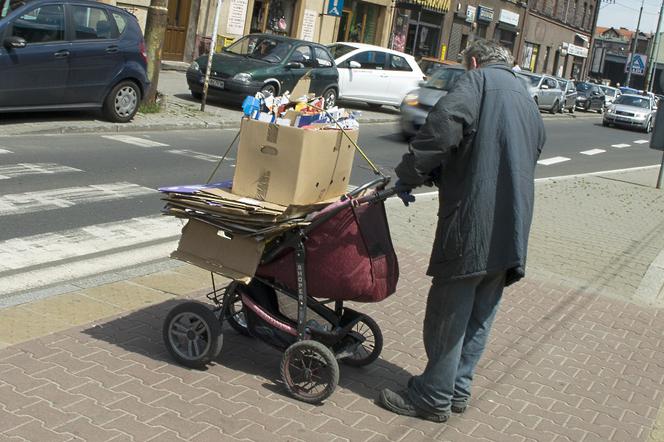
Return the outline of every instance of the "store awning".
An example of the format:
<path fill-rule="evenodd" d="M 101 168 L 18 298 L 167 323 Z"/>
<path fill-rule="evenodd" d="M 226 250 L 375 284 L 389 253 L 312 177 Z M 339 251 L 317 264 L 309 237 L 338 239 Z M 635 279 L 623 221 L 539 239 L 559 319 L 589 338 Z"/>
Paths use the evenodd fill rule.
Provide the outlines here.
<path fill-rule="evenodd" d="M 591 42 L 589 37 L 582 34 L 576 33 L 576 37 L 577 37 L 586 42 L 587 43 Z"/>
<path fill-rule="evenodd" d="M 448 12 L 450 6 L 451 0 L 407 0 L 405 1 L 397 1 L 397 7 L 404 5 L 413 5 L 440 12 Z"/>

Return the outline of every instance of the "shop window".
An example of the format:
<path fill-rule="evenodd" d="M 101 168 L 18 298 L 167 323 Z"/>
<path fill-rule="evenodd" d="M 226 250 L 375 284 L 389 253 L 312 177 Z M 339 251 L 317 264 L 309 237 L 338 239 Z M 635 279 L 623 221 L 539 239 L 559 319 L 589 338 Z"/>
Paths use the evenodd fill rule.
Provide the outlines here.
<path fill-rule="evenodd" d="M 403 57 L 395 55 L 390 55 L 390 62 L 388 66 L 388 70 L 401 71 L 413 71 L 407 60 Z"/>
<path fill-rule="evenodd" d="M 373 44 L 377 43 L 378 18 L 380 13 L 380 7 L 376 5 L 355 0 L 344 5 L 337 38 L 338 41 L 360 42 L 364 43 Z"/>
<path fill-rule="evenodd" d="M 311 54 L 311 50 L 309 46 L 298 46 L 293 52 L 290 58 L 289 62 L 294 62 L 301 63 L 305 67 L 309 68 L 314 66 L 313 60 Z"/>
<path fill-rule="evenodd" d="M 250 29 L 252 33 L 267 33 L 283 35 L 290 35 L 292 27 L 295 0 L 255 0 L 251 21 Z"/>
<path fill-rule="evenodd" d="M 486 39 L 487 34 L 488 30 L 488 25 L 484 24 L 478 23 L 477 28 L 477 36 L 481 38 Z"/>
<path fill-rule="evenodd" d="M 334 63 L 332 59 L 324 49 L 315 46 L 314 51 L 317 67 L 332 67 Z"/>
<path fill-rule="evenodd" d="M 355 55 L 345 62 L 339 67 L 348 67 L 349 61 L 355 61 L 359 63 L 362 69 L 382 70 L 385 68 L 386 54 L 387 53 L 375 51 L 366 51 Z"/>
<path fill-rule="evenodd" d="M 522 59 L 521 68 L 535 72 L 539 50 L 539 45 L 534 44 L 526 42 L 524 46 L 524 51 Z"/>

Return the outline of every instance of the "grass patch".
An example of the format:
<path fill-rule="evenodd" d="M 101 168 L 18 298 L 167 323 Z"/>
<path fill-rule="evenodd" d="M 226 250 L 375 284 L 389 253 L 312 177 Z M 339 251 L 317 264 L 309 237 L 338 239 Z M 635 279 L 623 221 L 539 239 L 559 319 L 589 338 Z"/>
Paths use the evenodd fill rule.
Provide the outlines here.
<path fill-rule="evenodd" d="M 154 103 L 149 103 L 143 102 L 139 107 L 138 112 L 145 114 L 150 114 L 159 113 L 163 110 L 165 102 L 163 94 L 158 92 L 156 99 Z"/>

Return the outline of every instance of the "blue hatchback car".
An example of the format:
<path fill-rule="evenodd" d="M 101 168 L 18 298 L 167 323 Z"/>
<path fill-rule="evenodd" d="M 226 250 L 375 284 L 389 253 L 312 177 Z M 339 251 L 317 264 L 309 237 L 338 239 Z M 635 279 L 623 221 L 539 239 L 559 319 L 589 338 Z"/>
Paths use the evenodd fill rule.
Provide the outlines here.
<path fill-rule="evenodd" d="M 136 18 L 122 9 L 94 1 L 78 0 L 0 0 L 0 112 L 81 110 L 79 109 L 101 109 L 107 119 L 117 122 L 128 122 L 133 118 L 148 87 L 146 51 L 142 32 Z"/>

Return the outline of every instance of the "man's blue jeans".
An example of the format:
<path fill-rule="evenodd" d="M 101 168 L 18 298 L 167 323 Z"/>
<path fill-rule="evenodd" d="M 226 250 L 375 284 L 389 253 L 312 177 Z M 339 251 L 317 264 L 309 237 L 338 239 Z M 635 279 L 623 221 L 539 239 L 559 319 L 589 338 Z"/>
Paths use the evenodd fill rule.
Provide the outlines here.
<path fill-rule="evenodd" d="M 409 390 L 409 395 L 412 401 L 418 408 L 431 413 L 449 414 L 452 405 L 460 407 L 466 406 L 470 398 L 474 370 L 483 352 L 502 294 L 505 281 L 505 272 L 473 277 L 450 281 L 441 281 L 434 279 L 428 296 L 423 331 L 423 339 L 428 361 L 426 368 L 421 375 L 413 377 Z"/>

